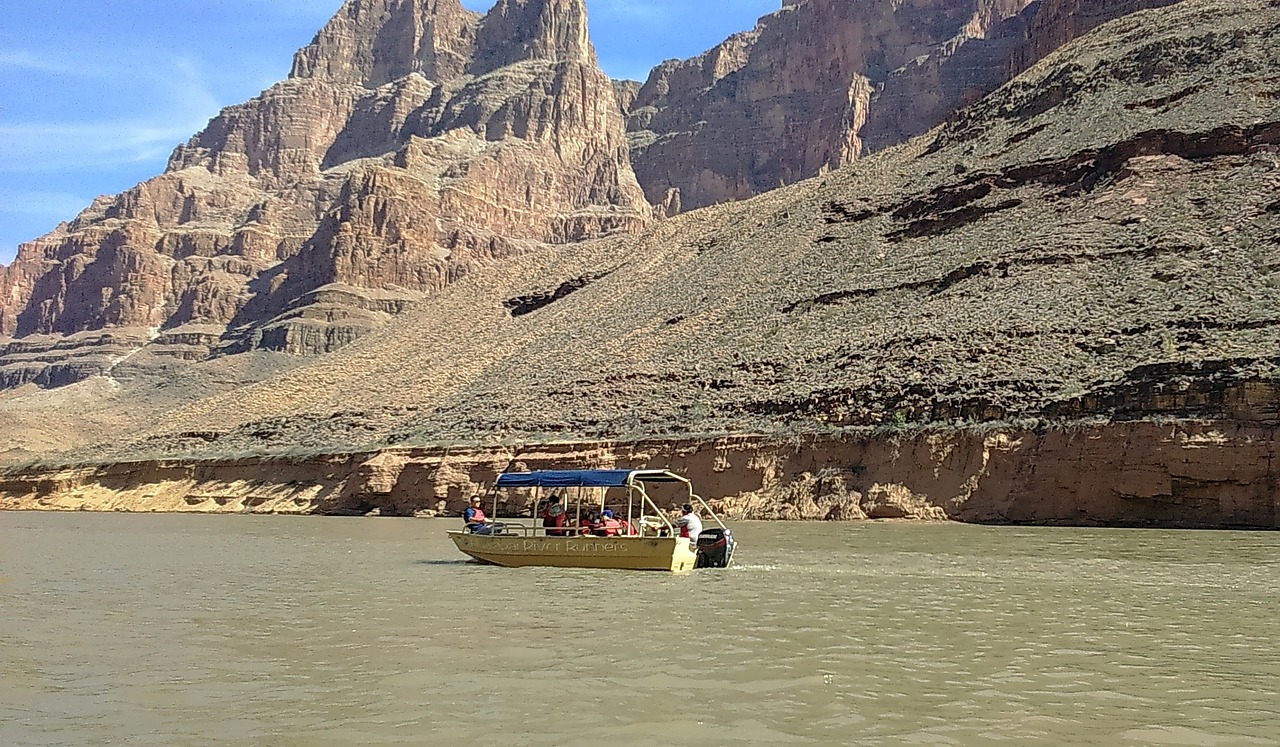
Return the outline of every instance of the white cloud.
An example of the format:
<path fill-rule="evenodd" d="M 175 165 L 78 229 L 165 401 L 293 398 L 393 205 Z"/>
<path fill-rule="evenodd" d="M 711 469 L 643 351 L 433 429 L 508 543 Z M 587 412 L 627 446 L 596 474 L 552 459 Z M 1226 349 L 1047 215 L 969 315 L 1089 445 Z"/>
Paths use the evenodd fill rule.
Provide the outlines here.
<path fill-rule="evenodd" d="M 4 213 L 62 220 L 75 216 L 92 202 L 92 197 L 60 191 L 17 191 L 0 189 L 0 208 Z"/>
<path fill-rule="evenodd" d="M 70 75 L 81 74 L 81 71 L 67 65 L 62 61 L 45 58 L 25 50 L 0 50 L 0 69 L 10 68 L 62 75 Z"/>
<path fill-rule="evenodd" d="M 150 68 L 159 72 L 148 75 L 145 80 L 153 90 L 154 109 L 138 117 L 100 121 L 17 121 L 0 125 L 0 173 L 24 173 L 60 171 L 162 160 L 179 144 L 204 127 L 222 107 L 206 85 L 200 68 L 193 60 L 180 58 L 155 62 Z M 39 64 L 39 57 L 25 56 L 27 62 Z M 103 76 L 122 77 L 118 71 Z"/>
<path fill-rule="evenodd" d="M 0 126 L 0 173 L 23 173 L 61 171 L 89 166 L 97 167 L 129 164 L 153 160 L 165 156 L 200 127 L 205 121 L 163 125 L 152 122 L 137 120 L 87 123 L 42 122 Z"/>

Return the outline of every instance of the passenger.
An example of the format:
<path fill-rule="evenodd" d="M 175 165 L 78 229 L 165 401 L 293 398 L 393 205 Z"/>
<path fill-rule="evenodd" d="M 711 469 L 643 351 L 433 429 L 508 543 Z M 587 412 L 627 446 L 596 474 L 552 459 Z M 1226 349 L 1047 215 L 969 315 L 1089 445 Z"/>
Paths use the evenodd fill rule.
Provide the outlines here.
<path fill-rule="evenodd" d="M 621 527 L 620 523 L 614 516 L 613 512 L 606 508 L 600 515 L 599 519 L 593 530 L 595 535 L 609 537 L 618 535 Z"/>
<path fill-rule="evenodd" d="M 619 527 L 618 532 L 620 536 L 632 536 L 635 532 L 635 530 L 628 520 L 620 518 L 618 519 Z"/>
<path fill-rule="evenodd" d="M 466 530 L 474 534 L 487 534 L 491 533 L 492 528 L 481 506 L 481 498 L 477 495 L 471 497 L 469 506 L 464 512 L 463 516 Z"/>
<path fill-rule="evenodd" d="M 598 518 L 596 514 L 588 512 L 581 517 L 578 527 L 578 533 L 585 536 L 591 534 L 598 522 Z"/>
<path fill-rule="evenodd" d="M 683 514 L 677 519 L 676 524 L 680 531 L 680 536 L 689 538 L 690 544 L 696 546 L 697 540 L 702 531 L 702 522 L 694 510 L 691 504 L 685 503 L 682 508 Z"/>
<path fill-rule="evenodd" d="M 542 522 L 546 536 L 564 536 L 568 534 L 566 527 L 567 521 L 567 514 L 560 495 L 552 495 L 541 514 Z"/>

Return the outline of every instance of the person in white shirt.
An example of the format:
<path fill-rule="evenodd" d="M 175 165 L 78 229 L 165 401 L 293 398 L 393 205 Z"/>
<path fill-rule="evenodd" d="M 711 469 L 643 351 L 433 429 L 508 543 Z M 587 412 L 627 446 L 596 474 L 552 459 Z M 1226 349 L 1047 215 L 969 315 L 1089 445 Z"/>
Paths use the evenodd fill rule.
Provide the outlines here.
<path fill-rule="evenodd" d="M 684 504 L 682 508 L 683 513 L 677 521 L 675 525 L 679 528 L 681 537 L 688 537 L 692 546 L 696 546 L 698 537 L 702 531 L 702 523 L 698 515 L 695 513 L 691 504 Z"/>

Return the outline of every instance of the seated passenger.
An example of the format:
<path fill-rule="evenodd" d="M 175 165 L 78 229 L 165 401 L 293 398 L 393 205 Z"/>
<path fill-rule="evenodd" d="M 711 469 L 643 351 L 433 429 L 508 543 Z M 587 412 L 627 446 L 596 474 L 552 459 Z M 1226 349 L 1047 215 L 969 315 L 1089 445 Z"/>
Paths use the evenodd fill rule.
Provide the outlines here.
<path fill-rule="evenodd" d="M 580 535 L 587 535 L 591 534 L 598 522 L 598 518 L 596 514 L 589 512 L 581 516 L 577 530 Z"/>
<path fill-rule="evenodd" d="M 566 527 L 567 521 L 567 513 L 562 502 L 561 496 L 553 495 L 541 513 L 542 523 L 546 536 L 564 536 L 568 534 Z"/>
<path fill-rule="evenodd" d="M 618 536 L 621 526 L 611 510 L 605 509 L 600 515 L 598 522 L 593 528 L 593 532 L 598 536 Z"/>
<path fill-rule="evenodd" d="M 478 496 L 472 496 L 470 500 L 470 504 L 463 514 L 465 529 L 474 534 L 488 534 L 492 532 L 492 527 L 481 506 L 481 498 Z"/>
<path fill-rule="evenodd" d="M 618 521 L 619 525 L 619 536 L 631 536 L 635 534 L 635 530 L 629 521 L 620 518 Z"/>
<path fill-rule="evenodd" d="M 687 537 L 690 541 L 690 545 L 696 545 L 698 537 L 702 530 L 702 523 L 700 518 L 694 510 L 691 504 L 686 503 L 682 507 L 682 514 L 676 522 L 676 526 L 679 528 L 681 537 Z"/>

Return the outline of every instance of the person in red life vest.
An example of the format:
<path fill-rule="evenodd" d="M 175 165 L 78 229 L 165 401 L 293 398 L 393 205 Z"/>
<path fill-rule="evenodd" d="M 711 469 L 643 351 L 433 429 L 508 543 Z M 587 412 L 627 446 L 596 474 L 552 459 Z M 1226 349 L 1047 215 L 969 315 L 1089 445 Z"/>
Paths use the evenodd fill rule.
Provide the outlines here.
<path fill-rule="evenodd" d="M 564 536 L 568 534 L 566 527 L 567 521 L 567 514 L 560 495 L 553 495 L 541 512 L 542 523 L 546 536 Z"/>
<path fill-rule="evenodd" d="M 581 517 L 578 527 L 578 533 L 582 535 L 588 535 L 592 533 L 597 523 L 597 515 L 589 512 Z"/>
<path fill-rule="evenodd" d="M 635 534 L 635 530 L 628 520 L 620 518 L 618 519 L 619 527 L 619 536 L 631 536 Z"/>
<path fill-rule="evenodd" d="M 481 498 L 478 496 L 471 496 L 469 507 L 464 511 L 463 516 L 466 530 L 474 534 L 486 534 L 491 532 L 491 527 L 485 514 L 481 506 Z"/>
<path fill-rule="evenodd" d="M 592 531 L 598 536 L 616 536 L 620 533 L 621 524 L 614 516 L 612 510 L 606 509 L 600 514 L 598 521 Z"/>

